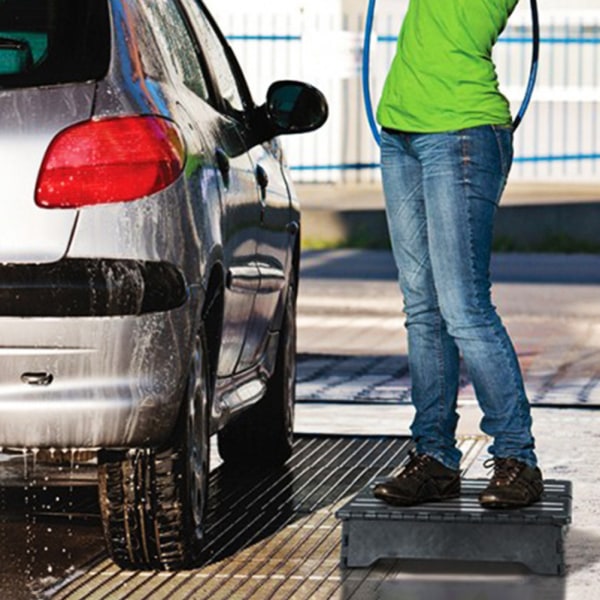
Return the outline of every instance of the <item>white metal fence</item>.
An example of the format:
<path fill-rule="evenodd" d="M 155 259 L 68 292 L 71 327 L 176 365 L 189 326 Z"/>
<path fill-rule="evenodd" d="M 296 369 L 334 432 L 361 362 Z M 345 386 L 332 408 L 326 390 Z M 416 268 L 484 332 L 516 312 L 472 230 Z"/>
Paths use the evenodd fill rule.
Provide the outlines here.
<path fill-rule="evenodd" d="M 322 9 L 299 16 L 280 6 L 265 12 L 213 10 L 241 63 L 257 102 L 262 102 L 268 85 L 276 79 L 301 79 L 315 84 L 326 93 L 330 107 L 330 120 L 317 133 L 285 138 L 288 161 L 300 181 L 368 181 L 378 179 L 379 152 L 370 134 L 363 107 L 360 77 L 364 15 L 360 12 L 341 12 L 335 3 L 324 0 Z M 600 182 L 600 10 L 570 11 L 566 10 L 541 11 L 541 49 L 538 82 L 530 108 L 515 140 L 515 161 L 512 179 Z M 513 113 L 517 111 L 527 82 L 531 49 L 531 27 L 526 3 L 521 3 L 495 48 L 494 56 L 503 90 L 511 102 Z M 376 17 L 372 49 L 372 95 L 376 103 L 395 50 L 395 42 L 403 15 L 397 8 L 392 12 L 379 12 Z"/>

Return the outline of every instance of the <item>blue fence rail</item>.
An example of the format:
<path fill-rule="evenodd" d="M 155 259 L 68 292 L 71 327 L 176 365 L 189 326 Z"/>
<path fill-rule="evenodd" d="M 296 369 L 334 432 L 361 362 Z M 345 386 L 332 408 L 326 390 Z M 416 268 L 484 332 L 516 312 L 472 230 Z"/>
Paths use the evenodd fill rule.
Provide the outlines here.
<path fill-rule="evenodd" d="M 309 23 L 279 14 L 243 18 L 239 15 L 220 17 L 228 38 L 243 66 L 256 99 L 260 102 L 269 84 L 275 79 L 294 78 L 312 82 L 324 91 L 330 103 L 330 119 L 326 126 L 314 134 L 285 138 L 288 160 L 298 179 L 304 181 L 366 181 L 379 179 L 379 161 L 378 150 L 370 135 L 364 114 L 360 86 L 360 61 L 362 38 L 362 15 L 343 15 L 318 18 Z M 513 179 L 529 180 L 600 181 L 600 11 L 583 15 L 574 13 L 559 20 L 542 21 L 540 59 L 538 82 L 528 113 L 516 136 Z M 523 95 L 528 75 L 531 46 L 531 32 L 526 18 L 507 28 L 495 48 L 494 57 L 503 91 L 516 112 Z M 372 93 L 376 102 L 395 49 L 399 19 L 388 15 L 378 21 L 372 48 Z"/>

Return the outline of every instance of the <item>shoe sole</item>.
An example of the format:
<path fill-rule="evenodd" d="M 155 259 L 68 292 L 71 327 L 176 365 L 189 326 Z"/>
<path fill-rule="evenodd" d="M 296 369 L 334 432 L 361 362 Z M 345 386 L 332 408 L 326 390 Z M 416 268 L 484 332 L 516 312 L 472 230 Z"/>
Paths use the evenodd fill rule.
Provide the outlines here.
<path fill-rule="evenodd" d="M 422 499 L 412 501 L 404 498 L 383 494 L 373 493 L 374 497 L 390 505 L 395 506 L 403 507 L 419 505 L 429 503 L 434 503 L 459 498 L 460 496 L 460 490 L 459 492 Z"/>
<path fill-rule="evenodd" d="M 500 500 L 492 496 L 487 498 L 485 497 L 480 497 L 479 500 L 480 505 L 484 508 L 495 509 L 516 509 L 525 508 L 534 504 L 542 498 L 537 498 L 526 503 L 513 503 Z"/>

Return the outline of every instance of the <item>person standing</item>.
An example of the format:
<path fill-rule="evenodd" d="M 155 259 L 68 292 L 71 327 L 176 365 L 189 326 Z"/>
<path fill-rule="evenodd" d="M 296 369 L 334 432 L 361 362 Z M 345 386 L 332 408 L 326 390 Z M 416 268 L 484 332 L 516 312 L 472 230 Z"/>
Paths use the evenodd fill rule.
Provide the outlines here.
<path fill-rule="evenodd" d="M 489 269 L 494 217 L 511 165 L 513 154 L 511 117 L 508 102 L 499 90 L 497 75 L 490 54 L 518 0 L 410 0 L 398 40 L 397 49 L 378 105 L 377 119 L 381 127 L 381 168 L 389 232 L 404 299 L 413 403 L 416 411 L 411 428 L 415 451 L 403 471 L 374 487 L 373 495 L 393 505 L 409 505 L 457 497 L 460 493 L 460 452 L 456 446 L 457 406 L 460 354 L 463 358 L 483 413 L 481 429 L 494 439 L 489 449 L 494 474 L 478 499 L 485 508 L 519 508 L 538 501 L 543 491 L 543 481 L 534 450 L 531 413 L 517 357 L 508 335 L 492 303 Z"/>

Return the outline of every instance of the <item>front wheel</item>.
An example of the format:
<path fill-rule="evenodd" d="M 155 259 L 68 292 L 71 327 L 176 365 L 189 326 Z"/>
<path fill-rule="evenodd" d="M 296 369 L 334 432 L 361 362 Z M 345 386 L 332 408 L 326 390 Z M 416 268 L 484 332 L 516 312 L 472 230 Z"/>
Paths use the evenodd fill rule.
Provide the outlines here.
<path fill-rule="evenodd" d="M 227 464 L 250 463 L 260 465 L 276 465 L 284 463 L 292 453 L 296 376 L 296 293 L 294 285 L 290 284 L 287 292 L 285 310 L 279 340 L 274 372 L 268 381 L 265 395 L 258 403 L 247 409 L 218 433 L 218 444 L 220 455 Z"/>
<path fill-rule="evenodd" d="M 207 358 L 204 336 L 200 331 L 197 338 L 181 413 L 170 447 L 160 452 L 153 449 L 135 449 L 124 452 L 102 451 L 99 456 L 99 497 L 104 535 L 110 556 L 121 568 L 171 570 L 190 566 L 201 550 L 207 500 L 209 465 L 209 401 Z"/>

